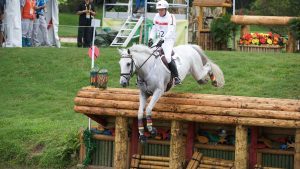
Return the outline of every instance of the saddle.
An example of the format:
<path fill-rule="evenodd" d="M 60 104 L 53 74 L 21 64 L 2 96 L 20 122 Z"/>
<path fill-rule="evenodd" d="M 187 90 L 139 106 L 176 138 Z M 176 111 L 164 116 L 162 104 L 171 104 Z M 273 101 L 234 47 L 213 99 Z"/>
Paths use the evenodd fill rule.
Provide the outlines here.
<path fill-rule="evenodd" d="M 171 71 L 170 69 L 163 50 L 161 47 L 157 52 L 158 52 L 158 55 L 155 57 L 160 57 L 162 61 L 166 67 L 167 69 Z M 167 87 L 165 91 L 166 92 L 170 90 L 173 84 L 173 77 L 171 74 L 171 77 L 167 85 Z M 174 56 L 175 54 L 176 53 L 172 50 L 171 56 Z"/>
<path fill-rule="evenodd" d="M 158 53 L 159 54 L 155 57 L 160 57 L 165 66 L 170 70 L 168 64 L 167 60 L 166 60 L 164 52 L 162 48 L 161 48 L 157 51 Z M 171 56 L 174 56 L 175 54 L 176 53 L 172 50 Z"/>

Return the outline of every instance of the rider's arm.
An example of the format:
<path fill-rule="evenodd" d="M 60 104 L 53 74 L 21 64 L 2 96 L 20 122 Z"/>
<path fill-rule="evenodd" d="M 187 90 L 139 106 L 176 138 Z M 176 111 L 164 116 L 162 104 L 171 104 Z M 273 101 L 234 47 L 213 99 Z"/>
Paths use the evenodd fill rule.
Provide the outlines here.
<path fill-rule="evenodd" d="M 156 14 L 153 20 L 153 25 L 151 30 L 150 33 L 149 39 L 155 39 L 157 31 L 157 27 L 155 23 L 157 18 L 157 16 Z"/>
<path fill-rule="evenodd" d="M 174 15 L 172 14 L 170 14 L 170 19 L 168 23 L 168 29 L 166 34 L 163 38 L 164 40 L 167 39 L 172 38 L 172 35 L 173 37 L 176 31 L 176 19 Z"/>

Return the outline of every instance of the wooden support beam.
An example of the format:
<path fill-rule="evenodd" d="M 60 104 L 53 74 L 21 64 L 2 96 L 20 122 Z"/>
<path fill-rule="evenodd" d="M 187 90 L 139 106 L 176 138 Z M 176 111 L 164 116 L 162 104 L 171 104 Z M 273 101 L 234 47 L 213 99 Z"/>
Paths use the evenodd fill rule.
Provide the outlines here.
<path fill-rule="evenodd" d="M 292 53 L 296 51 L 296 41 L 294 37 L 290 31 L 288 31 L 288 40 L 286 46 L 287 44 L 286 50 L 288 53 Z"/>
<path fill-rule="evenodd" d="M 170 163 L 169 167 L 173 169 L 180 169 L 184 168 L 185 164 L 185 139 L 183 135 L 183 122 L 173 120 L 171 123 L 171 130 L 170 157 Z"/>
<path fill-rule="evenodd" d="M 242 169 L 247 169 L 248 165 L 247 166 L 248 156 L 247 138 L 247 128 L 241 125 L 237 125 L 236 128 L 235 148 L 235 168 Z"/>
<path fill-rule="evenodd" d="M 244 34 L 250 33 L 250 26 L 248 25 L 241 25 L 240 36 L 241 37 L 243 37 Z"/>
<path fill-rule="evenodd" d="M 139 133 L 138 132 L 138 125 L 137 118 L 133 118 L 131 127 L 132 129 L 131 138 L 130 142 L 131 141 L 130 157 L 131 157 L 135 154 L 138 154 L 139 141 L 138 138 Z"/>
<path fill-rule="evenodd" d="M 82 127 L 80 130 L 80 135 L 79 133 L 80 137 L 79 135 L 80 139 L 80 146 L 79 159 L 79 163 L 82 164 L 83 164 L 84 159 L 86 158 L 86 154 L 85 151 L 86 153 L 86 148 L 84 142 L 84 138 L 83 134 L 84 130 Z"/>
<path fill-rule="evenodd" d="M 186 139 L 186 160 L 189 161 L 191 160 L 193 154 L 193 150 L 195 137 L 195 123 L 193 122 L 189 122 L 188 124 L 188 128 L 187 132 L 188 131 Z"/>
<path fill-rule="evenodd" d="M 298 129 L 300 128 L 296 129 L 295 138 L 295 148 L 294 163 L 294 169 L 300 169 L 300 129 Z"/>
<path fill-rule="evenodd" d="M 251 127 L 251 140 L 249 154 L 249 162 L 250 168 L 254 168 L 257 163 L 257 148 L 258 132 L 258 127 Z"/>
<path fill-rule="evenodd" d="M 119 169 L 126 169 L 127 167 L 127 157 L 128 147 L 127 149 L 128 141 L 128 128 L 127 123 L 128 125 L 128 121 L 127 117 L 118 117 L 120 116 L 116 117 L 115 126 L 115 141 L 114 148 L 115 146 L 114 157 L 114 168 Z"/>

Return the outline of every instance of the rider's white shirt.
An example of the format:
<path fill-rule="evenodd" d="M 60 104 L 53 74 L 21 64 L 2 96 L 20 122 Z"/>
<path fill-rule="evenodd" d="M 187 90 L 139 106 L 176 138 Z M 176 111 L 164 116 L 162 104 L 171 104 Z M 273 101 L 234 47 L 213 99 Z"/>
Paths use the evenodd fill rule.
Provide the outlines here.
<path fill-rule="evenodd" d="M 155 37 L 166 40 L 166 39 L 170 39 L 175 40 L 176 38 L 176 20 L 175 16 L 167 11 L 165 16 L 161 17 L 158 12 L 154 17 L 153 22 L 153 26 L 150 33 L 150 37 L 151 39 L 155 39 Z"/>

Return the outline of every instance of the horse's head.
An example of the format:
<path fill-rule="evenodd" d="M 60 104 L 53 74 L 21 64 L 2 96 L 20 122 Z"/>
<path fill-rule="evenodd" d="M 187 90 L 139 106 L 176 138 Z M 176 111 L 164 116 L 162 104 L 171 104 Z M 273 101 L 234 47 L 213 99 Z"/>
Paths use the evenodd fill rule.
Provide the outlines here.
<path fill-rule="evenodd" d="M 122 87 L 126 87 L 129 86 L 129 82 L 131 77 L 134 75 L 135 69 L 136 69 L 135 64 L 129 49 L 118 49 L 120 56 L 120 60 L 119 62 L 121 74 L 120 72 L 120 84 Z"/>

